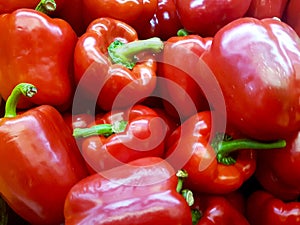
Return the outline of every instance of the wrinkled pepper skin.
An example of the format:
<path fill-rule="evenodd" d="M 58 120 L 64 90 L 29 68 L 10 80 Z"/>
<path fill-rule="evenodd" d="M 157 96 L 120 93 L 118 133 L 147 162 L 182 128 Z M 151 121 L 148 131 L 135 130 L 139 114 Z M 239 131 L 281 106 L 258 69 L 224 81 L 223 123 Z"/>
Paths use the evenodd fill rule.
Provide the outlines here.
<path fill-rule="evenodd" d="M 93 21 L 89 26 L 86 31 L 79 39 L 75 47 L 74 60 L 75 79 L 78 89 L 82 90 L 82 93 L 87 95 L 91 98 L 96 98 L 97 104 L 103 111 L 110 111 L 117 97 L 121 100 L 113 107 L 122 108 L 133 105 L 131 101 L 129 101 L 128 96 L 140 96 L 145 97 L 150 95 L 154 89 L 156 84 L 156 63 L 151 55 L 143 57 L 143 61 L 136 64 L 131 70 L 120 64 L 111 62 L 107 54 L 107 48 L 113 41 L 118 40 L 126 43 L 130 42 L 137 41 L 138 37 L 136 31 L 130 26 L 120 21 L 109 18 L 100 18 Z M 126 86 L 126 94 L 120 91 Z"/>
<path fill-rule="evenodd" d="M 76 143 L 69 131 L 68 128 L 60 114 L 56 109 L 51 106 L 43 105 L 38 107 L 31 109 L 13 118 L 1 118 L 0 124 L 0 193 L 14 211 L 23 218 L 32 224 L 39 225 L 50 225 L 63 223 L 64 219 L 63 210 L 65 198 L 71 187 L 80 180 L 88 175 L 88 173 L 83 159 L 76 147 Z"/>
<path fill-rule="evenodd" d="M 73 56 L 75 45 L 77 41 L 77 35 L 68 23 L 60 19 L 53 19 L 43 13 L 30 9 L 20 9 L 8 14 L 2 14 L 0 17 L 0 30 L 7 31 L 0 38 L 0 46 L 1 50 L 0 59 L 0 93 L 5 101 L 16 84 L 23 82 L 33 83 L 39 89 L 39 93 L 29 99 L 25 98 L 20 99 L 18 106 L 20 108 L 28 108 L 34 105 L 41 105 L 46 104 L 51 105 L 60 110 L 64 110 L 70 106 L 72 99 L 74 90 L 73 73 Z"/>
<path fill-rule="evenodd" d="M 195 201 L 192 207 L 193 210 L 197 210 L 200 212 L 201 216 L 200 220 L 198 221 L 197 225 L 250 225 L 245 216 L 224 196 L 201 194 L 195 193 L 194 196 Z"/>
<path fill-rule="evenodd" d="M 87 127 L 91 128 L 95 125 L 103 125 L 107 124 L 111 125 L 123 121 L 127 122 L 125 129 L 120 132 L 114 133 L 110 135 L 104 135 L 102 134 L 90 136 L 79 140 L 82 144 L 82 153 L 86 161 L 95 172 L 100 172 L 140 158 L 153 156 L 162 157 L 164 153 L 165 140 L 164 138 L 167 134 L 168 130 L 168 126 L 164 119 L 158 115 L 155 111 L 148 107 L 141 105 L 136 105 L 127 110 L 114 110 L 105 114 Z M 75 129 L 74 132 L 74 137 L 75 136 Z"/>
<path fill-rule="evenodd" d="M 177 179 L 174 169 L 164 160 L 154 157 L 148 157 L 136 160 L 122 166 L 101 173 L 97 173 L 82 180 L 72 187 L 66 199 L 65 208 L 65 225 L 84 225 L 88 224 L 107 225 L 150 225 L 154 224 L 159 225 L 164 225 L 168 224 L 177 225 L 192 225 L 190 208 L 184 198 L 176 191 Z"/>
<path fill-rule="evenodd" d="M 249 7 L 251 0 L 242 0 L 244 1 L 237 0 L 233 0 L 229 1 L 225 0 L 201 0 L 203 1 L 195 0 L 189 0 L 181 1 L 177 0 L 176 5 L 177 11 L 181 22 L 183 26 L 188 32 L 198 34 L 204 37 L 210 36 L 214 36 L 217 31 L 222 27 L 228 23 L 236 19 L 243 17 Z"/>
<path fill-rule="evenodd" d="M 300 203 L 296 201 L 290 202 L 285 202 L 275 197 L 268 192 L 263 190 L 259 190 L 251 194 L 247 201 L 247 218 L 251 225 L 296 225 L 300 224 L 300 219 L 299 221 L 300 213 Z"/>
<path fill-rule="evenodd" d="M 83 0 L 83 9 L 84 19 L 86 26 L 94 20 L 101 17 L 108 17 L 122 21 L 128 24 L 133 24 L 137 19 L 140 23 L 144 23 L 150 20 L 153 16 L 157 8 L 158 0 L 151 0 L 147 1 L 141 0 L 125 0 L 127 1 L 119 0 Z"/>
<path fill-rule="evenodd" d="M 273 150 L 260 151 L 258 154 L 257 167 L 255 175 L 257 179 L 264 188 L 274 196 L 283 200 L 293 200 L 297 199 L 300 194 L 300 132 L 293 134 L 287 141 L 287 144 L 285 148 Z"/>
<path fill-rule="evenodd" d="M 164 86 L 160 88 L 168 100 L 163 102 L 167 112 L 175 118 L 178 112 L 181 117 L 185 119 L 199 111 L 207 110 L 209 107 L 205 96 L 201 88 L 189 72 L 189 69 L 195 67 L 196 62 L 203 53 L 209 49 L 212 42 L 212 37 L 203 38 L 198 35 L 189 35 L 185 36 L 175 36 L 170 38 L 165 42 L 165 46 L 162 55 L 162 63 L 159 64 L 158 74 L 168 81 Z M 187 95 L 191 98 L 192 104 L 187 103 Z M 184 109 L 179 112 L 175 111 L 179 109 Z M 196 75 L 202 76 L 201 72 Z M 178 85 L 179 86 L 174 86 L 173 82 Z M 172 101 L 172 106 L 168 103 Z M 176 109 L 172 108 L 175 104 Z M 181 91 L 177 90 L 181 87 Z"/>
<path fill-rule="evenodd" d="M 300 39 L 291 27 L 284 23 L 276 19 L 269 18 L 260 20 L 253 18 L 241 18 L 232 22 L 219 31 L 214 37 L 210 50 L 205 53 L 202 58 L 208 65 L 214 74 L 219 83 L 222 90 L 227 108 L 227 116 L 229 124 L 239 130 L 246 136 L 254 139 L 270 141 L 284 138 L 299 130 L 300 126 L 300 78 L 299 74 L 300 56 Z"/>
<path fill-rule="evenodd" d="M 276 17 L 281 19 L 283 15 L 284 11 L 289 0 L 252 0 L 249 8 L 246 14 L 246 16 L 253 17 L 259 19 Z"/>

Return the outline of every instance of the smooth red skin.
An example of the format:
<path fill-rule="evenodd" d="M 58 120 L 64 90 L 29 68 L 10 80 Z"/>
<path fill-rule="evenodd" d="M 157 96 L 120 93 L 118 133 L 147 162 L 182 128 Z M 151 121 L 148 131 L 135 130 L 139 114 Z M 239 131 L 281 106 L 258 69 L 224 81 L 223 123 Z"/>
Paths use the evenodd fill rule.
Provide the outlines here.
<path fill-rule="evenodd" d="M 113 134 L 108 137 L 104 137 L 103 135 L 89 137 L 83 140 L 82 149 L 82 153 L 86 161 L 95 172 L 103 171 L 140 158 L 153 156 L 162 157 L 164 153 L 164 139 L 168 128 L 166 122 L 153 110 L 145 106 L 138 105 L 129 110 L 113 111 L 108 113 L 90 125 L 99 124 L 111 124 L 117 121 L 125 120 L 129 122 L 124 132 Z"/>
<path fill-rule="evenodd" d="M 192 225 L 190 209 L 183 197 L 176 191 L 177 180 L 174 169 L 165 161 L 160 158 L 154 157 L 148 157 L 133 161 L 120 167 L 101 173 L 94 174 L 84 179 L 75 185 L 70 191 L 66 199 L 65 208 L 65 225 L 80 225 L 92 223 L 99 225 L 113 225 L 117 224 L 122 225 L 150 225 L 154 224 L 161 225 L 169 224 Z"/>
<path fill-rule="evenodd" d="M 166 133 L 165 140 L 167 141 L 168 138 L 179 125 L 179 122 L 174 120 L 174 119 L 167 114 L 166 110 L 165 110 L 161 108 L 152 108 L 165 122 L 167 126 L 166 127 Z"/>
<path fill-rule="evenodd" d="M 60 224 L 64 219 L 63 212 L 64 202 L 68 192 L 72 186 L 80 180 L 88 175 L 83 159 L 76 147 L 76 144 L 59 112 L 52 107 L 43 105 L 27 111 L 13 118 L 2 118 L 0 121 L 0 162 L 0 190 L 1 194 L 13 210 L 19 215 L 32 224 L 42 225 L 46 225 Z"/>
<path fill-rule="evenodd" d="M 206 36 L 214 36 L 217 31 L 222 27 L 234 20 L 243 17 L 250 6 L 251 0 L 243 0 L 245 1 L 235 0 L 230 1 L 224 0 L 205 0 L 201 1 L 197 0 L 189 0 L 183 1 L 177 0 L 176 5 L 179 17 L 182 24 L 185 29 L 191 33 L 195 33 L 205 37 Z"/>
<path fill-rule="evenodd" d="M 277 17 L 281 19 L 286 6 L 289 0 L 252 0 L 250 4 L 250 6 L 246 14 L 246 16 L 253 17 L 259 19 L 268 18 Z"/>
<path fill-rule="evenodd" d="M 222 195 L 223 196 L 230 202 L 233 207 L 243 215 L 245 215 L 246 211 L 246 199 L 243 193 L 239 190 L 232 192 L 228 194 Z"/>
<path fill-rule="evenodd" d="M 257 178 L 264 188 L 277 197 L 284 200 L 293 200 L 297 198 L 300 194 L 300 171 L 299 167 L 300 163 L 300 131 L 287 140 L 287 144 L 285 148 L 279 149 L 261 151 L 258 153 L 258 157 L 256 175 Z"/>
<path fill-rule="evenodd" d="M 137 63 L 132 70 L 130 70 L 121 65 L 112 63 L 107 56 L 107 48 L 113 41 L 118 40 L 125 42 L 132 42 L 138 39 L 136 31 L 127 24 L 120 21 L 109 18 L 100 18 L 91 23 L 87 30 L 79 39 L 75 48 L 74 58 L 75 80 L 78 88 L 84 90 L 83 92 L 91 98 L 97 98 L 97 104 L 102 110 L 109 111 L 113 108 L 124 108 L 132 105 L 136 102 L 131 102 L 128 96 L 138 97 L 137 101 L 150 95 L 154 89 L 156 84 L 156 63 L 152 56 L 141 56 L 142 61 Z M 117 103 L 113 102 L 118 98 Z M 126 90 L 121 90 L 126 86 Z"/>
<path fill-rule="evenodd" d="M 296 33 L 286 24 L 275 19 L 266 19 L 260 20 L 253 18 L 242 18 L 230 23 L 216 34 L 210 50 L 205 53 L 202 58 L 208 65 L 213 72 L 221 87 L 227 108 L 227 113 L 228 123 L 247 136 L 254 139 L 265 140 L 275 140 L 284 138 L 299 130 L 300 126 L 300 105 L 299 101 L 300 93 L 300 80 L 299 76 L 300 52 L 300 40 Z"/>
<path fill-rule="evenodd" d="M 86 128 L 96 119 L 92 115 L 87 113 L 73 114 L 69 112 L 67 112 L 63 114 L 63 118 L 66 123 L 68 126 L 71 134 L 73 135 L 73 129 L 78 128 Z M 77 145 L 79 149 L 81 148 L 83 139 L 81 138 L 77 139 L 76 138 Z"/>
<path fill-rule="evenodd" d="M 27 0 L 25 1 L 13 0 L 11 1 L 2 1 L 0 4 L 0 14 L 7 13 L 11 13 L 16 10 L 22 8 L 30 8 L 34 9 L 38 4 L 41 1 L 37 0 Z"/>
<path fill-rule="evenodd" d="M 236 208 L 235 208 L 227 198 L 223 196 L 202 194 L 194 194 L 195 202 L 192 208 L 198 210 L 203 214 L 197 225 L 221 225 L 219 224 L 226 225 L 250 225 L 244 215 Z"/>
<path fill-rule="evenodd" d="M 243 183 L 253 175 L 256 168 L 256 153 L 252 150 L 239 150 L 236 157 L 236 163 L 232 165 L 225 165 L 217 162 L 216 156 L 215 152 L 210 145 L 211 127 L 211 116 L 209 111 L 203 111 L 189 118 L 178 128 L 174 132 L 168 140 L 167 145 L 169 147 L 166 154 L 167 158 L 171 157 L 172 153 L 175 151 L 177 155 L 182 154 L 187 160 L 185 164 L 182 168 L 187 171 L 188 177 L 185 181 L 185 186 L 190 189 L 197 192 L 215 194 L 227 194 L 236 190 L 241 187 Z M 176 160 L 170 163 L 175 167 Z M 181 133 L 180 129 L 185 132 L 180 137 Z"/>
<path fill-rule="evenodd" d="M 72 0 L 72 6 L 68 1 L 62 0 L 55 0 L 56 6 L 56 8 L 54 12 L 49 12 L 48 14 L 52 17 L 57 17 L 66 20 L 72 27 L 77 34 L 79 36 L 85 32 L 86 26 L 85 27 L 83 22 L 82 7 L 82 0 Z M 38 4 L 39 4 L 40 0 L 23 0 L 21 1 L 17 0 L 13 0 L 11 1 L 4 1 L 0 3 L 0 14 L 7 13 L 11 13 L 16 10 L 22 8 L 35 9 Z"/>
<path fill-rule="evenodd" d="M 22 82 L 26 82 L 31 83 L 37 87 L 38 93 L 28 100 L 28 98 L 21 98 L 18 107 L 23 108 L 31 107 L 33 104 L 40 105 L 46 104 L 54 106 L 61 110 L 65 110 L 71 103 L 74 91 L 73 72 L 73 54 L 77 38 L 75 33 L 69 24 L 60 19 L 52 19 L 46 15 L 31 9 L 19 9 L 10 14 L 4 14 L 0 16 L 0 29 L 6 33 L 0 36 L 0 46 L 1 50 L 0 61 L 0 95 L 6 100 L 15 86 Z"/>
<path fill-rule="evenodd" d="M 300 6 L 300 2 L 297 0 L 289 0 L 289 1 L 287 4 L 286 9 L 284 15 L 284 21 L 292 27 L 300 37 L 300 20 L 299 16 Z"/>
<path fill-rule="evenodd" d="M 90 114 L 86 113 L 73 114 L 69 112 L 67 112 L 63 114 L 64 121 L 65 121 L 70 129 L 71 130 L 73 130 L 75 128 L 84 128 L 88 127 L 89 124 L 94 121 L 95 117 Z"/>
<path fill-rule="evenodd" d="M 290 202 L 284 202 L 276 198 L 267 192 L 262 190 L 258 190 L 250 195 L 247 201 L 247 217 L 251 225 L 262 225 L 260 224 L 269 225 L 294 225 L 299 224 L 300 208 L 300 203 L 296 201 Z"/>
<path fill-rule="evenodd" d="M 84 23 L 83 18 L 83 11 L 82 9 L 83 5 L 83 1 L 81 0 L 72 0 L 72 2 L 68 1 L 63 1 L 63 3 L 58 6 L 54 13 L 51 14 L 51 17 L 57 17 L 63 19 L 69 23 L 72 27 L 78 36 L 81 36 L 85 31 L 87 27 Z"/>
<path fill-rule="evenodd" d="M 159 64 L 159 75 L 167 80 L 166 84 L 159 89 L 163 92 L 166 97 L 163 102 L 167 112 L 172 116 L 176 118 L 177 115 L 180 114 L 181 119 L 185 119 L 199 111 L 207 110 L 209 107 L 205 96 L 201 89 L 190 73 L 190 69 L 195 67 L 196 62 L 203 53 L 209 49 L 212 42 L 212 38 L 203 38 L 198 35 L 189 35 L 181 37 L 175 36 L 170 38 L 165 42 L 165 46 L 162 55 L 162 63 Z M 191 99 L 193 104 L 189 105 L 186 99 L 188 95 Z M 178 107 L 185 110 L 178 111 Z M 173 85 L 174 81 L 178 86 Z M 181 91 L 177 91 L 180 87 Z"/>
<path fill-rule="evenodd" d="M 11 13 L 16 10 L 19 9 L 25 8 L 30 9 L 35 9 L 38 4 L 39 4 L 40 0 L 25 0 L 21 1 L 17 0 L 11 0 L 9 1 L 1 1 L 0 6 L 0 14 L 9 13 Z M 64 0 L 55 0 L 56 5 L 56 9 L 59 10 L 64 2 L 66 1 Z"/>
<path fill-rule="evenodd" d="M 162 39 L 162 40 L 166 40 L 173 36 L 176 36 L 178 30 L 182 28 L 182 26 L 177 13 L 175 2 L 172 0 L 158 0 L 158 5 L 154 15 L 153 14 L 153 18 L 146 23 L 140 23 L 139 19 L 137 22 L 132 24 L 132 25 L 137 31 L 138 35 L 140 39 L 145 39 L 153 37 L 158 37 Z"/>
<path fill-rule="evenodd" d="M 150 20 L 153 16 L 157 8 L 158 0 L 152 0 L 148 1 L 142 0 L 83 0 L 83 12 L 85 25 L 87 26 L 95 19 L 103 17 L 107 17 L 115 19 L 120 20 L 128 24 L 134 24 L 138 19 L 141 23 L 145 23 Z"/>

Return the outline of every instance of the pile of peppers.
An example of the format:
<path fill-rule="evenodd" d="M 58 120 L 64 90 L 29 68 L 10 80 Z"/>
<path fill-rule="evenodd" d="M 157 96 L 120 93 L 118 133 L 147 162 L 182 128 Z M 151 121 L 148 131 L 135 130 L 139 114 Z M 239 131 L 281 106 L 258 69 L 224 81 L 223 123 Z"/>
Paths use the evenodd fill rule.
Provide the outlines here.
<path fill-rule="evenodd" d="M 72 0 L 24 0 L 20 1 L 3 1 L 0 5 L 0 122 L 0 225 L 291 225 L 300 224 L 300 0 L 148 0 Z"/>

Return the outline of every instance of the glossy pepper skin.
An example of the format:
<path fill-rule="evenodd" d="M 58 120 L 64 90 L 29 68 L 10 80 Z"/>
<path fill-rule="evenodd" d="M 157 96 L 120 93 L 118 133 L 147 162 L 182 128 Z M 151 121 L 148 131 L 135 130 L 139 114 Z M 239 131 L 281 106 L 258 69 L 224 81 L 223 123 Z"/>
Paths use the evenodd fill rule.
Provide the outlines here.
<path fill-rule="evenodd" d="M 95 121 L 86 129 L 75 129 L 73 133 L 75 137 L 83 137 L 82 146 L 82 154 L 89 165 L 97 172 L 109 169 L 131 161 L 140 158 L 151 156 L 162 157 L 164 152 L 164 138 L 168 130 L 168 126 L 162 117 L 161 117 L 152 109 L 142 105 L 137 105 L 127 110 L 116 110 L 109 112 Z M 110 130 L 112 127 L 121 125 L 122 121 L 126 123 L 121 129 L 117 128 L 115 132 L 101 132 L 101 128 L 108 126 Z M 101 127 L 95 127 L 95 125 L 99 125 Z"/>
<path fill-rule="evenodd" d="M 300 224 L 299 218 L 300 216 L 300 203 L 296 201 L 289 202 L 285 202 L 275 197 L 267 191 L 262 190 L 258 190 L 250 195 L 247 201 L 247 218 L 251 225 L 295 225 Z"/>
<path fill-rule="evenodd" d="M 283 15 L 284 11 L 289 0 L 252 0 L 250 4 L 250 6 L 246 14 L 246 16 L 253 17 L 259 19 L 276 17 L 281 19 Z"/>
<path fill-rule="evenodd" d="M 156 10 L 158 4 L 158 0 L 151 0 L 147 1 L 141 0 L 125 0 L 127 1 L 119 0 L 83 0 L 83 11 L 85 24 L 87 25 L 97 18 L 104 17 L 108 17 L 119 20 L 132 25 L 137 19 L 142 23 L 144 23 L 152 18 Z"/>
<path fill-rule="evenodd" d="M 201 55 L 210 48 L 212 41 L 212 37 L 203 38 L 198 35 L 188 35 L 186 36 L 175 36 L 170 38 L 166 41 L 162 55 L 162 63 L 159 64 L 158 74 L 168 81 L 164 86 L 160 88 L 163 91 L 169 102 L 170 102 L 177 107 L 175 109 L 166 101 L 163 102 L 167 112 L 175 118 L 178 111 L 174 111 L 179 108 L 184 109 L 179 112 L 180 116 L 185 119 L 199 111 L 207 110 L 209 107 L 205 96 L 201 88 L 189 72 L 191 68 L 195 69 L 195 65 Z M 193 104 L 188 104 L 187 95 L 191 98 Z M 200 72 L 196 75 L 201 76 Z"/>
<path fill-rule="evenodd" d="M 138 40 L 137 32 L 130 26 L 121 21 L 109 18 L 100 18 L 93 21 L 89 26 L 86 31 L 79 39 L 75 48 L 74 58 L 75 80 L 77 84 L 77 88 L 83 90 L 83 95 L 85 94 L 97 99 L 97 104 L 103 111 L 110 111 L 113 107 L 124 108 L 133 105 L 128 96 L 135 96 L 144 98 L 150 95 L 154 89 L 156 84 L 156 68 L 157 66 L 152 53 L 141 56 L 141 61 L 137 63 L 130 69 L 125 66 L 113 61 L 107 55 L 110 44 L 117 40 L 123 43 L 132 43 Z M 128 56 L 124 56 L 124 58 L 135 58 L 131 51 Z M 158 48 L 162 47 L 162 42 L 158 41 Z M 116 99 L 119 99 L 115 105 Z"/>
<path fill-rule="evenodd" d="M 219 224 L 226 225 L 250 225 L 246 218 L 225 196 L 219 195 L 211 195 L 194 193 L 194 197 L 195 201 L 193 205 L 192 204 L 192 209 L 194 212 L 197 211 L 201 214 L 196 225 L 221 225 Z"/>
<path fill-rule="evenodd" d="M 41 105 L 46 104 L 51 105 L 60 110 L 64 110 L 70 106 L 72 99 L 74 90 L 73 73 L 73 55 L 77 37 L 71 26 L 63 20 L 59 19 L 53 19 L 41 12 L 31 9 L 20 9 L 8 14 L 2 14 L 0 17 L 0 29 L 6 33 L 0 36 L 0 46 L 1 50 L 0 59 L 0 95 L 6 100 L 10 94 L 15 85 L 22 82 L 28 82 L 33 84 L 41 91 L 30 99 L 22 98 L 19 102 L 18 107 L 23 108 L 28 108 L 34 105 Z"/>
<path fill-rule="evenodd" d="M 293 200 L 297 199 L 300 194 L 300 171 L 299 167 L 300 163 L 300 132 L 293 134 L 287 141 L 287 144 L 285 148 L 273 150 L 265 151 L 260 151 L 258 155 L 257 168 L 255 175 L 257 179 L 264 188 L 274 196 L 283 200 Z"/>
<path fill-rule="evenodd" d="M 48 225 L 59 224 L 64 221 L 63 212 L 64 202 L 68 192 L 72 186 L 80 180 L 88 175 L 88 173 L 82 157 L 76 147 L 76 143 L 69 131 L 68 128 L 61 115 L 56 109 L 48 105 L 42 105 L 31 109 L 16 116 L 15 110 L 16 100 L 7 100 L 7 109 L 5 115 L 0 121 L 0 162 L 0 193 L 14 211 L 23 218 L 32 224 Z M 25 94 L 30 96 L 36 92 L 35 87 L 29 84 L 22 84 L 22 89 L 18 89 L 12 93 L 19 95 L 21 90 Z"/>
<path fill-rule="evenodd" d="M 250 178 L 254 174 L 256 167 L 256 154 L 253 148 L 271 148 L 285 145 L 284 141 L 275 142 L 270 145 L 246 139 L 232 139 L 222 135 L 221 131 L 212 131 L 211 111 L 202 111 L 190 117 L 179 127 L 174 131 L 168 139 L 167 144 L 168 148 L 166 153 L 167 159 L 170 159 L 173 153 L 181 154 L 181 160 L 185 159 L 185 163 L 182 167 L 183 170 L 187 171 L 188 175 L 185 182 L 186 187 L 190 190 L 203 193 L 218 194 L 227 194 L 240 188 L 244 182 Z M 170 164 L 176 167 L 178 163 L 178 159 L 171 159 Z M 238 152 L 232 152 L 238 150 Z"/>
<path fill-rule="evenodd" d="M 299 44 L 300 40 L 296 33 L 286 24 L 276 19 L 269 18 L 260 20 L 253 18 L 241 18 L 232 22 L 219 31 L 214 37 L 210 50 L 205 53 L 202 58 L 208 65 L 214 74 L 219 83 L 222 90 L 227 108 L 227 116 L 229 124 L 239 130 L 246 136 L 260 140 L 274 140 L 284 138 L 299 130 L 300 126 L 300 80 L 299 76 L 300 50 Z"/>
<path fill-rule="evenodd" d="M 153 16 L 150 20 L 145 23 L 141 23 L 139 20 L 131 25 L 137 30 L 138 35 L 140 39 L 144 39 L 154 37 L 159 37 L 163 40 L 167 40 L 173 36 L 176 36 L 178 30 L 182 28 L 182 26 L 177 13 L 176 5 L 174 0 L 158 0 L 158 4 L 155 12 Z"/>
<path fill-rule="evenodd" d="M 228 23 L 236 19 L 243 17 L 249 7 L 251 0 L 246 0 L 242 1 L 238 0 L 229 1 L 225 0 L 205 0 L 201 1 L 197 0 L 176 1 L 176 2 L 176 6 L 179 17 L 184 29 L 191 33 L 195 33 L 205 37 L 208 36 L 212 36 L 222 27 Z"/>
<path fill-rule="evenodd" d="M 150 225 L 154 224 L 161 225 L 169 224 L 180 225 L 192 225 L 190 209 L 185 199 L 176 191 L 177 183 L 177 178 L 174 170 L 165 160 L 155 157 L 147 157 L 136 160 L 117 168 L 92 175 L 78 182 L 70 191 L 66 199 L 65 208 L 65 225 L 84 225 L 82 224 L 113 225 L 117 224 L 122 225 Z"/>
<path fill-rule="evenodd" d="M 300 2 L 296 0 L 289 0 L 289 1 L 287 4 L 286 9 L 284 13 L 284 21 L 292 27 L 300 37 L 300 23 L 299 14 L 300 6 Z"/>
<path fill-rule="evenodd" d="M 216 158 L 216 153 L 208 142 L 211 135 L 211 113 L 208 111 L 204 111 L 194 115 L 189 118 L 178 128 L 170 136 L 167 143 L 169 147 L 166 153 L 169 159 L 171 153 L 175 151 L 181 151 L 187 159 L 185 165 L 181 168 L 187 171 L 188 176 L 185 182 L 186 187 L 193 191 L 218 194 L 226 194 L 236 190 L 255 172 L 256 164 L 255 151 L 249 150 L 239 152 L 236 163 L 232 165 L 226 165 L 219 163 Z M 181 134 L 181 130 L 185 130 L 185 134 L 180 138 Z"/>

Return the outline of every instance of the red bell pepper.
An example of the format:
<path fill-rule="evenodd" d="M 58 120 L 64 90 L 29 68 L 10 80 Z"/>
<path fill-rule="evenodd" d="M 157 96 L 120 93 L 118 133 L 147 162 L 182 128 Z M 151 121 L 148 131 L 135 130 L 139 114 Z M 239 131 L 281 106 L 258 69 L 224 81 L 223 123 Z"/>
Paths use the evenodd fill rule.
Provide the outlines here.
<path fill-rule="evenodd" d="M 152 156 L 162 157 L 164 152 L 164 138 L 168 129 L 166 122 L 153 110 L 145 106 L 137 105 L 127 110 L 116 110 L 109 112 L 94 122 L 87 128 L 75 128 L 73 134 L 75 138 L 83 137 L 84 138 L 82 145 L 82 153 L 88 164 L 97 172 L 109 169 L 131 161 L 140 158 Z"/>
<path fill-rule="evenodd" d="M 203 193 L 222 194 L 226 194 L 235 191 L 241 187 L 243 183 L 253 175 L 256 168 L 256 155 L 253 149 L 267 149 L 280 148 L 285 146 L 285 141 L 280 141 L 269 143 L 259 142 L 247 139 L 233 139 L 218 133 L 223 131 L 212 131 L 211 111 L 203 111 L 189 118 L 179 127 L 171 135 L 168 140 L 168 149 L 166 154 L 166 158 L 175 168 L 183 164 L 182 169 L 188 172 L 188 176 L 185 182 L 186 187 L 190 190 Z M 172 153 L 176 153 L 176 157 L 172 157 Z"/>
<path fill-rule="evenodd" d="M 63 115 L 64 120 L 67 124 L 71 131 L 73 132 L 73 129 L 78 128 L 84 128 L 88 127 L 89 124 L 93 122 L 94 118 L 91 114 L 87 113 L 85 113 L 73 114 L 69 112 L 65 112 Z"/>
<path fill-rule="evenodd" d="M 63 110 L 70 106 L 72 99 L 74 90 L 73 73 L 72 74 L 74 48 L 77 41 L 77 37 L 71 26 L 66 22 L 60 19 L 53 19 L 45 14 L 33 9 L 19 9 L 9 14 L 2 14 L 0 17 L 0 30 L 6 34 L 0 35 L 0 46 L 1 50 L 0 57 L 0 94 L 6 100 L 14 87 L 19 83 L 24 82 L 28 82 L 33 84 L 41 91 L 30 99 L 24 98 L 20 99 L 18 107 L 27 108 L 36 105 L 48 104 Z"/>
<path fill-rule="evenodd" d="M 249 8 L 246 14 L 246 16 L 253 17 L 259 19 L 276 17 L 281 19 L 283 15 L 283 13 L 289 0 L 252 0 Z"/>
<path fill-rule="evenodd" d="M 273 196 L 269 193 L 263 190 L 259 190 L 251 194 L 247 201 L 247 217 L 251 225 L 295 225 L 300 224 L 300 202 L 295 201 L 293 202 L 285 202 Z"/>
<path fill-rule="evenodd" d="M 154 61 L 153 52 L 160 52 L 163 47 L 163 43 L 160 39 L 156 38 L 144 40 L 137 40 L 137 33 L 132 27 L 120 21 L 109 18 L 100 18 L 93 21 L 87 29 L 87 30 L 79 39 L 76 46 L 74 59 L 75 75 L 79 95 L 87 95 L 91 98 L 96 98 L 98 107 L 109 112 L 113 107 L 125 107 L 132 106 L 135 101 L 134 97 L 141 98 L 148 97 L 154 89 L 156 84 L 156 62 Z M 133 96 L 129 100 L 128 96 Z"/>
<path fill-rule="evenodd" d="M 37 91 L 35 86 L 26 83 L 22 83 L 16 86 L 6 103 L 5 115 L 0 121 L 0 193 L 14 211 L 23 218 L 32 224 L 49 225 L 58 224 L 64 221 L 63 210 L 65 197 L 72 186 L 80 180 L 88 175 L 84 161 L 79 151 L 76 151 L 76 144 L 65 123 L 61 115 L 56 109 L 51 106 L 47 105 L 38 106 L 16 116 L 16 105 L 18 100 L 22 94 L 29 97 L 33 96 Z"/>
<path fill-rule="evenodd" d="M 95 19 L 103 17 L 107 17 L 119 20 L 131 25 L 138 20 L 140 23 L 144 23 L 150 20 L 153 16 L 157 8 L 158 0 L 145 1 L 143 0 L 125 0 L 127 1 L 119 0 L 83 0 L 83 7 L 84 19 L 86 26 Z"/>
<path fill-rule="evenodd" d="M 192 212 L 193 218 L 195 222 L 194 225 L 221 225 L 219 224 L 226 225 L 250 225 L 245 216 L 224 196 L 212 195 L 194 193 L 194 203 L 192 206 Z"/>
<path fill-rule="evenodd" d="M 300 126 L 300 79 L 298 67 L 300 63 L 300 51 L 299 38 L 295 32 L 286 24 L 276 19 L 269 18 L 261 20 L 253 18 L 241 18 L 232 22 L 219 31 L 214 37 L 210 50 L 205 53 L 202 58 L 208 65 L 214 74 L 219 83 L 223 93 L 227 111 L 228 123 L 247 136 L 251 138 L 267 141 L 282 139 L 299 130 Z"/>
<path fill-rule="evenodd" d="M 141 23 L 139 19 L 131 25 L 137 30 L 138 35 L 140 39 L 144 39 L 154 37 L 158 37 L 162 39 L 162 40 L 166 40 L 173 36 L 176 36 L 178 30 L 182 28 L 182 26 L 178 16 L 176 6 L 174 0 L 158 0 L 158 4 L 154 15 L 151 20 L 147 21 L 147 23 Z"/>
<path fill-rule="evenodd" d="M 299 16 L 300 6 L 300 2 L 297 0 L 289 0 L 289 1 L 287 4 L 286 9 L 284 13 L 284 21 L 292 27 L 300 37 L 300 20 Z"/>
<path fill-rule="evenodd" d="M 230 0 L 232 1 L 222 0 L 215 1 L 205 0 L 201 1 L 195 0 L 189 0 L 181 1 L 177 0 L 176 5 L 180 20 L 184 28 L 189 32 L 198 34 L 204 37 L 210 36 L 214 36 L 217 31 L 222 27 L 228 23 L 236 19 L 243 17 L 250 6 L 251 0 L 242 0 L 244 1 L 236 0 Z"/>
<path fill-rule="evenodd" d="M 201 88 L 198 83 L 189 72 L 191 67 L 195 71 L 196 63 L 202 54 L 209 49 L 212 42 L 212 37 L 203 38 L 198 35 L 188 35 L 186 36 L 175 36 L 170 38 L 165 42 L 165 46 L 162 55 L 162 63 L 159 64 L 158 75 L 164 78 L 168 81 L 161 89 L 160 91 L 164 93 L 164 99 L 168 101 L 163 102 L 167 112 L 171 115 L 176 118 L 177 112 L 184 119 L 194 114 L 198 111 L 202 111 L 208 109 L 208 105 L 207 100 Z M 188 95 L 192 101 L 190 105 L 187 99 Z M 196 75 L 202 76 L 201 71 Z M 179 112 L 176 110 L 178 109 L 184 109 Z M 176 105 L 176 109 L 172 107 Z M 180 92 L 179 88 L 183 89 Z"/>
<path fill-rule="evenodd" d="M 269 192 L 275 196 L 281 199 L 286 200 L 293 200 L 297 199 L 300 194 L 300 167 L 299 169 L 300 161 L 300 131 L 288 139 L 287 140 L 287 144 L 285 148 L 267 151 L 263 151 L 259 152 L 257 164 L 256 177 L 263 187 Z"/>
<path fill-rule="evenodd" d="M 184 225 L 191 225 L 192 223 L 190 208 L 183 196 L 176 191 L 178 181 L 174 170 L 164 159 L 153 157 L 146 157 L 113 169 L 92 175 L 82 180 L 72 187 L 66 199 L 65 208 L 65 225 L 83 225 L 87 224 L 108 225 L 141 225 L 153 225 L 177 224 Z"/>

